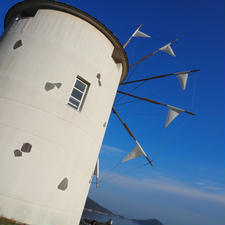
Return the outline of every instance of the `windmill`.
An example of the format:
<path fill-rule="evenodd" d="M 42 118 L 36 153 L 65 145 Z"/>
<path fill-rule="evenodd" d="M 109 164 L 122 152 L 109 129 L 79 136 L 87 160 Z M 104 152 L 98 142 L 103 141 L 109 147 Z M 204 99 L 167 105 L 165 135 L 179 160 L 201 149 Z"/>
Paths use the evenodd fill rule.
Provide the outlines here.
<path fill-rule="evenodd" d="M 99 172 L 98 163 L 96 164 L 107 124 L 119 84 L 124 85 L 130 85 L 125 81 L 129 68 L 127 56 L 123 46 L 109 29 L 90 15 L 74 7 L 52 0 L 27 0 L 18 3 L 9 10 L 5 17 L 4 26 L 5 30 L 0 41 L 0 99 L 1 103 L 0 122 L 0 212 L 1 216 L 23 223 L 38 225 L 42 224 L 55 225 L 70 225 L 79 223 L 88 192 L 93 171 L 98 176 Z M 137 146 L 128 156 L 123 159 L 124 162 L 141 155 L 145 157 L 149 164 L 153 165 L 151 158 L 144 151 L 136 138 L 119 115 L 114 106 L 113 110 L 133 139 Z M 180 113 L 191 113 L 187 111 L 155 101 L 120 91 L 119 93 L 164 106 L 169 108 L 168 120 L 167 125 Z M 164 46 L 130 66 L 131 68 L 159 51 L 164 51 L 173 55 L 170 43 Z M 135 37 L 149 37 L 140 31 L 141 25 L 128 41 L 126 45 Z M 176 74 L 185 88 L 188 72 Z"/>

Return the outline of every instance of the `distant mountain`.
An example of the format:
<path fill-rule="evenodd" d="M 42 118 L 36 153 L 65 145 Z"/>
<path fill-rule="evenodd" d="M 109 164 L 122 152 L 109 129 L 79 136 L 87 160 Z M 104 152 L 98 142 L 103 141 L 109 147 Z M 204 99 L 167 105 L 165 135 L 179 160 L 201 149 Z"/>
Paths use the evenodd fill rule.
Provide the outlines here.
<path fill-rule="evenodd" d="M 92 212 L 100 214 L 105 214 L 117 216 L 117 217 L 125 219 L 130 220 L 130 219 L 124 217 L 120 215 L 117 215 L 113 213 L 109 210 L 105 208 L 91 199 L 89 198 L 87 198 L 84 208 L 89 211 L 91 210 Z M 131 221 L 132 221 L 138 224 L 143 225 L 164 225 L 161 222 L 156 219 L 141 220 L 131 219 Z"/>
<path fill-rule="evenodd" d="M 96 212 L 96 211 L 99 212 L 105 213 L 111 215 L 113 215 L 113 213 L 107 209 L 97 203 L 91 199 L 89 198 L 87 198 L 85 205 L 85 207 L 83 208 L 90 209 L 91 209 Z"/>
<path fill-rule="evenodd" d="M 163 225 L 161 222 L 155 219 L 141 220 L 132 219 L 134 220 L 131 220 L 138 224 L 143 225 Z"/>

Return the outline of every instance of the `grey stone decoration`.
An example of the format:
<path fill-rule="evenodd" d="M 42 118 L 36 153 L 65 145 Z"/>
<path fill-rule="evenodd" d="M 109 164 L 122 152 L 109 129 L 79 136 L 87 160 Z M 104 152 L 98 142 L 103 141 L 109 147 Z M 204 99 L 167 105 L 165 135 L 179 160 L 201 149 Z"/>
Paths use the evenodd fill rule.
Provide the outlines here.
<path fill-rule="evenodd" d="M 56 83 L 46 82 L 45 86 L 45 90 L 48 91 L 49 91 L 53 89 L 56 87 L 59 89 L 62 85 L 62 83 Z"/>
<path fill-rule="evenodd" d="M 22 157 L 22 152 L 21 151 L 17 149 L 17 150 L 14 151 L 14 156 L 17 157 Z"/>
<path fill-rule="evenodd" d="M 102 86 L 101 79 L 101 74 L 99 73 L 98 72 L 96 76 L 98 80 L 98 85 L 101 86 Z"/>
<path fill-rule="evenodd" d="M 101 78 L 101 74 L 99 73 L 98 72 L 96 76 L 99 81 Z"/>
<path fill-rule="evenodd" d="M 55 86 L 53 83 L 47 82 L 46 82 L 45 86 L 45 90 L 48 91 L 52 90 Z"/>
<path fill-rule="evenodd" d="M 21 151 L 24 152 L 28 153 L 31 152 L 32 145 L 29 143 L 24 143 L 22 146 Z"/>
<path fill-rule="evenodd" d="M 22 40 L 17 40 L 19 41 L 16 41 L 13 47 L 13 49 L 16 49 L 22 46 Z"/>
<path fill-rule="evenodd" d="M 59 184 L 57 188 L 60 190 L 65 191 L 68 187 L 68 178 L 64 178 Z"/>
<path fill-rule="evenodd" d="M 62 85 L 62 83 L 54 83 L 55 86 L 59 89 Z"/>

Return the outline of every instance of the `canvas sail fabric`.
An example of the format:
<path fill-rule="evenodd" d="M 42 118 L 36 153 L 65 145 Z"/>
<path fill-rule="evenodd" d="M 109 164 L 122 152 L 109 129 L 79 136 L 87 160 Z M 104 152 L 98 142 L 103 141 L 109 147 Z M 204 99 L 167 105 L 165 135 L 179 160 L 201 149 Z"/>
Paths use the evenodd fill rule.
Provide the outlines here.
<path fill-rule="evenodd" d="M 171 43 L 168 44 L 160 48 L 159 50 L 164 52 L 174 57 L 176 57 L 176 56 L 172 48 L 171 47 Z"/>
<path fill-rule="evenodd" d="M 165 126 L 163 127 L 167 128 L 170 123 L 182 112 L 185 110 L 181 109 L 171 106 L 168 106 L 169 109 L 167 117 L 165 124 Z"/>
<path fill-rule="evenodd" d="M 177 77 L 183 90 L 187 89 L 186 88 L 186 86 L 188 78 L 188 73 L 179 73 L 181 74 L 176 74 Z"/>
<path fill-rule="evenodd" d="M 150 38 L 152 37 L 138 30 L 133 34 L 133 37 L 145 37 Z"/>
<path fill-rule="evenodd" d="M 146 157 L 148 156 L 146 154 L 138 142 L 136 140 L 136 144 L 137 144 L 133 150 L 122 160 L 122 162 L 126 162 L 126 161 L 134 159 L 143 155 Z"/>
<path fill-rule="evenodd" d="M 94 172 L 94 174 L 96 177 L 96 186 L 100 185 L 99 184 L 99 159 L 98 157 L 96 164 Z"/>

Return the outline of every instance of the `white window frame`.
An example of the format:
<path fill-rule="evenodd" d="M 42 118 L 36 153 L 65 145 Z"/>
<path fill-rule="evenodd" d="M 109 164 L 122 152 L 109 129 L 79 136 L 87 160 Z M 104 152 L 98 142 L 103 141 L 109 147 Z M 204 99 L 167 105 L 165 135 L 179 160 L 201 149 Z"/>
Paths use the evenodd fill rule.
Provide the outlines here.
<path fill-rule="evenodd" d="M 78 111 L 81 111 L 83 104 L 87 94 L 88 89 L 90 85 L 89 83 L 79 76 L 77 76 L 72 89 L 71 92 L 68 102 L 68 106 L 69 105 Z M 75 87 L 75 85 L 77 81 L 78 81 L 85 85 L 85 87 L 84 91 L 82 91 Z M 82 95 L 81 99 L 80 100 L 76 98 L 73 96 L 72 95 L 73 90 L 75 90 L 81 93 Z M 74 104 L 71 102 L 70 103 L 70 98 L 71 98 L 77 102 L 79 103 L 78 107 Z"/>

